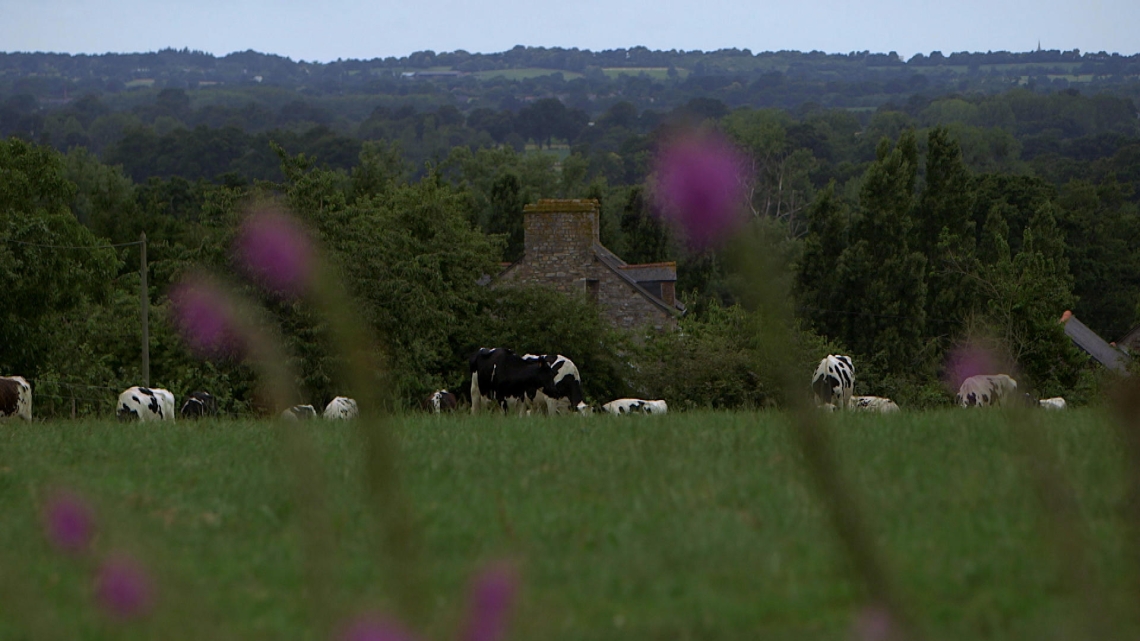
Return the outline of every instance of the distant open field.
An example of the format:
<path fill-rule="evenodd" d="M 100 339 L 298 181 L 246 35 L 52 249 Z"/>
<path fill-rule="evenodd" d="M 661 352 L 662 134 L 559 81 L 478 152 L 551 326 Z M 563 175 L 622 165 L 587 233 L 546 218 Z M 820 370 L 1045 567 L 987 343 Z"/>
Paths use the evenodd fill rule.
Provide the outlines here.
<path fill-rule="evenodd" d="M 416 548 L 404 571 L 420 577 L 418 628 L 426 639 L 454 638 L 471 570 L 490 559 L 513 558 L 521 570 L 522 588 L 509 639 L 849 639 L 852 617 L 864 601 L 806 476 L 785 413 L 708 413 L 644 417 L 536 418 L 410 416 L 390 420 L 399 444 L 399 476 Z M 101 422 L 4 423 L 0 433 L 0 639 L 327 639 L 332 622 L 361 609 L 390 606 L 394 590 L 363 483 L 360 440 L 352 425 L 316 421 L 305 424 L 322 482 L 307 484 L 324 514 L 300 510 L 278 424 L 253 421 L 208 421 L 162 425 Z M 849 488 L 860 496 L 876 540 L 925 632 L 937 639 L 1087 639 L 1085 603 L 1096 602 L 1098 620 L 1136 639 L 1140 631 L 1136 607 L 1137 537 L 1128 534 L 1125 467 L 1113 428 L 1097 411 L 1035 412 L 1032 419 L 1076 491 L 1088 544 L 1081 548 L 1093 568 L 1086 587 L 1071 583 L 1052 543 L 1053 522 L 1033 491 L 1025 445 L 1000 411 L 950 411 L 828 417 Z M 114 549 L 131 550 L 158 573 L 158 608 L 151 618 L 132 624 L 111 623 L 91 607 L 91 561 L 53 552 L 42 537 L 37 509 L 52 486 L 68 486 L 90 497 L 98 515 L 97 556 Z M 323 608 L 307 587 L 312 576 L 326 576 L 331 587 Z M 327 533 L 316 553 L 302 543 L 314 530 Z"/>
<path fill-rule="evenodd" d="M 517 69 L 494 70 L 474 72 L 471 75 L 483 80 L 499 77 L 505 78 L 509 80 L 520 80 L 556 74 L 562 74 L 565 80 L 571 80 L 583 77 L 583 73 L 555 69 L 533 68 L 515 68 Z"/>
<path fill-rule="evenodd" d="M 636 76 L 644 74 L 654 79 L 662 80 L 668 78 L 668 67 L 612 67 L 610 68 L 603 68 L 603 72 L 608 76 L 615 77 L 622 75 L 632 75 Z M 688 77 L 689 71 L 685 69 L 676 69 L 680 78 Z"/>

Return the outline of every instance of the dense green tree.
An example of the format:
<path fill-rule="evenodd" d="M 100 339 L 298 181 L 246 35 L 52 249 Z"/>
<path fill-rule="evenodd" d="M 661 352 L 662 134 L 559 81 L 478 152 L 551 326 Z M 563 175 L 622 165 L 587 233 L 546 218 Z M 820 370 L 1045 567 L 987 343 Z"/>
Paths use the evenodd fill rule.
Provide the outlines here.
<path fill-rule="evenodd" d="M 801 318 L 806 319 L 810 328 L 825 335 L 835 336 L 845 331 L 851 320 L 843 315 L 837 318 L 833 310 L 842 310 L 846 304 L 844 292 L 840 289 L 837 276 L 840 258 L 849 241 L 850 208 L 835 195 L 835 184 L 831 183 L 826 189 L 822 190 L 807 212 L 807 232 L 803 239 L 803 247 L 796 270 L 795 292 Z"/>
<path fill-rule="evenodd" d="M 939 341 L 943 349 L 965 319 L 973 296 L 971 280 L 962 278 L 962 265 L 972 262 L 975 240 L 974 223 L 970 216 L 973 207 L 970 174 L 962 158 L 957 144 L 946 129 L 938 127 L 928 133 L 924 183 L 915 214 L 914 248 L 927 257 L 927 279 L 926 334 Z"/>
<path fill-rule="evenodd" d="M 917 143 L 913 129 L 902 134 L 894 147 L 884 138 L 877 151 L 877 160 L 867 171 L 860 194 L 859 215 L 852 221 L 849 243 L 840 256 L 836 269 L 836 279 L 847 300 L 840 313 L 849 316 L 845 332 L 837 338 L 881 370 L 912 375 L 925 372 L 931 355 L 925 352 L 926 257 L 911 248 L 912 215 L 917 174 Z"/>
<path fill-rule="evenodd" d="M 380 197 L 359 199 L 350 206 L 342 193 L 343 178 L 334 172 L 307 167 L 303 158 L 287 160 L 289 205 L 318 232 L 364 317 L 381 338 L 394 383 L 405 396 L 416 397 L 440 386 L 455 372 L 464 370 L 462 338 L 479 312 L 487 290 L 477 284 L 486 277 L 497 273 L 501 246 L 496 239 L 480 233 L 468 220 L 465 195 L 435 177 L 410 184 L 398 184 Z M 311 389 L 336 380 L 333 361 L 303 360 L 304 375 Z M 306 322 L 307 331 L 320 332 L 313 324 Z"/>
<path fill-rule="evenodd" d="M 621 243 L 618 250 L 625 261 L 632 264 L 659 262 L 675 258 L 678 252 L 669 227 L 648 209 L 643 188 L 635 187 L 630 192 L 624 206 L 620 221 Z"/>
<path fill-rule="evenodd" d="M 76 220 L 69 209 L 76 187 L 65 179 L 64 161 L 54 150 L 11 139 L 0 144 L 0 223 L 0 276 L 7 285 L 0 302 L 0 369 L 32 376 L 49 366 L 50 336 L 60 315 L 81 308 L 88 302 L 98 302 L 108 295 L 111 282 L 120 261 L 112 249 L 100 247 L 102 243 Z"/>
<path fill-rule="evenodd" d="M 1113 340 L 1124 335 L 1134 324 L 1133 310 L 1140 301 L 1140 220 L 1137 204 L 1126 200 L 1125 186 L 1113 180 L 1096 185 L 1085 181 L 1073 181 L 1063 188 L 1057 202 L 1065 212 L 1058 217 L 1059 227 L 1063 230 L 1066 241 L 1066 252 L 1074 279 L 1073 292 L 1078 298 L 1072 310 L 1088 325 L 1108 340 Z"/>
<path fill-rule="evenodd" d="M 1060 395 L 1073 388 L 1084 359 L 1064 334 L 1058 310 L 1066 309 L 1075 301 L 1071 293 L 1072 282 L 1064 252 L 1064 237 L 1055 223 L 1054 206 L 1046 205 L 1039 208 L 1023 232 L 1024 243 L 1021 251 L 1013 256 L 1007 241 L 1009 227 L 999 205 L 992 209 L 983 230 L 983 241 L 979 250 L 980 265 L 974 275 L 980 296 L 978 309 L 990 332 L 997 335 L 1012 361 L 1028 377 L 1027 386 L 1046 396 Z"/>

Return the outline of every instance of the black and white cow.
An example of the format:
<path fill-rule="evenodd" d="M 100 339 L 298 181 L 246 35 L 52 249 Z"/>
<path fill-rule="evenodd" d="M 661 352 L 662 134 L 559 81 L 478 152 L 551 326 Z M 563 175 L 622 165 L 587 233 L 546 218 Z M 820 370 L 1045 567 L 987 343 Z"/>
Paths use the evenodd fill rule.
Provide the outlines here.
<path fill-rule="evenodd" d="M 119 395 L 116 415 L 120 420 L 159 421 L 175 421 L 175 399 L 173 394 L 165 389 L 135 386 L 126 390 Z"/>
<path fill-rule="evenodd" d="M 427 411 L 432 412 L 437 414 L 446 411 L 453 411 L 457 408 L 458 402 L 458 397 L 447 390 L 437 390 L 427 397 L 423 403 L 423 408 Z"/>
<path fill-rule="evenodd" d="M 859 411 L 865 411 L 885 413 L 896 412 L 900 411 L 899 406 L 892 400 L 888 398 L 875 396 L 852 396 L 850 403 L 851 409 Z"/>
<path fill-rule="evenodd" d="M 281 414 L 282 419 L 293 421 L 314 419 L 317 415 L 315 408 L 311 405 L 296 405 L 284 410 Z"/>
<path fill-rule="evenodd" d="M 359 416 L 358 406 L 355 400 L 347 397 L 338 396 L 328 403 L 323 413 L 323 418 L 333 420 L 341 420 L 354 419 Z"/>
<path fill-rule="evenodd" d="M 956 403 L 962 407 L 978 407 L 1003 404 L 1006 398 L 1013 398 L 1017 391 L 1017 381 L 1005 374 L 996 375 L 977 375 L 966 378 L 962 383 L 956 396 Z"/>
<path fill-rule="evenodd" d="M 10 377 L 0 377 L 0 418 L 18 416 L 28 421 L 32 421 L 32 394 L 30 385 L 23 377 L 17 376 Z"/>
<path fill-rule="evenodd" d="M 536 401 L 540 392 L 551 398 L 561 398 L 562 394 L 555 388 L 553 371 L 550 362 L 544 358 L 524 358 L 507 348 L 480 348 L 470 359 L 472 414 L 478 414 L 484 405 L 498 408 L 504 411 L 516 411 L 521 415 L 537 406 Z"/>
<path fill-rule="evenodd" d="M 829 355 L 821 360 L 813 376 L 812 383 L 813 394 L 817 405 L 829 409 L 848 409 L 854 388 L 855 372 L 851 357 L 844 355 Z"/>
<path fill-rule="evenodd" d="M 555 394 L 551 395 L 541 390 L 537 393 L 535 403 L 539 409 L 544 409 L 546 413 L 552 415 L 573 410 L 579 413 L 589 413 L 589 407 L 584 403 L 581 382 L 581 376 L 575 364 L 569 359 L 561 354 L 555 355 L 546 354 L 542 355 L 527 354 L 522 357 L 528 360 L 542 359 L 546 361 L 554 373 L 554 384 Z"/>
<path fill-rule="evenodd" d="M 182 418 L 187 419 L 194 419 L 208 417 L 217 415 L 217 405 L 216 398 L 207 392 L 199 390 L 191 393 L 186 399 L 179 412 Z"/>
<path fill-rule="evenodd" d="M 602 407 L 605 412 L 616 415 L 627 414 L 667 414 L 667 403 L 663 400 L 648 400 L 624 398 L 606 403 Z"/>

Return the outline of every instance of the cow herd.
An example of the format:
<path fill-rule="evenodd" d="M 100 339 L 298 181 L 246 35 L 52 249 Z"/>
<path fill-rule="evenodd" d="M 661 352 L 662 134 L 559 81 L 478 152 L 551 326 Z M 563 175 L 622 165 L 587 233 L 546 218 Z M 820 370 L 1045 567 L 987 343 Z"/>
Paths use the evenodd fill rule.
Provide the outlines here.
<path fill-rule="evenodd" d="M 595 409 L 584 401 L 580 371 L 570 359 L 560 354 L 517 354 L 509 348 L 480 348 L 469 360 L 471 410 L 473 414 L 488 410 L 520 415 L 577 413 L 590 415 Z M 829 355 L 821 360 L 812 377 L 811 388 L 816 405 L 827 410 L 849 410 L 887 413 L 899 411 L 899 406 L 887 397 L 854 395 L 855 371 L 852 359 L 845 355 Z M 1037 406 L 1048 409 L 1064 409 L 1067 401 L 1060 397 L 1038 399 L 1018 390 L 1018 382 L 1007 374 L 972 375 L 961 382 L 955 398 L 956 404 L 962 407 L 1009 405 Z M 165 389 L 135 386 L 120 393 L 115 414 L 120 420 L 173 421 L 176 415 L 174 394 Z M 17 417 L 30 421 L 32 417 L 32 388 L 21 376 L 0 377 L 0 418 Z M 356 400 L 338 395 L 319 413 L 313 405 L 296 405 L 283 411 L 280 418 L 292 421 L 318 418 L 341 421 L 359 416 Z M 664 414 L 668 410 L 666 401 L 623 398 L 601 404 L 599 411 L 614 415 L 635 414 Z M 188 396 L 177 413 L 183 419 L 217 416 L 218 408 L 216 398 L 206 391 L 195 391 Z M 422 407 L 427 411 L 437 413 L 457 410 L 460 402 L 458 395 L 447 390 L 438 390 L 423 400 Z"/>
<path fill-rule="evenodd" d="M 845 409 L 888 413 L 899 411 L 899 406 L 889 398 L 874 396 L 854 396 L 855 369 L 851 357 L 843 355 L 829 355 L 821 360 L 813 376 L 811 387 L 816 405 L 829 411 Z M 1037 399 L 1026 393 L 1018 393 L 1017 381 L 1007 374 L 971 375 L 960 384 L 955 400 L 960 407 L 978 407 L 998 405 L 1013 405 L 1036 406 L 1048 409 L 1064 409 L 1067 405 L 1065 399 L 1060 397 Z"/>

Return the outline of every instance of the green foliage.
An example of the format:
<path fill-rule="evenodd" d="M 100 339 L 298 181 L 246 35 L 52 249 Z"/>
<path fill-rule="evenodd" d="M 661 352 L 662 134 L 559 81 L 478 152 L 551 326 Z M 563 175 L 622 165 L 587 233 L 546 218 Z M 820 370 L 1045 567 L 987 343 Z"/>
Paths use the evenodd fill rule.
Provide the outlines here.
<path fill-rule="evenodd" d="M 961 265 L 972 260 L 975 243 L 974 221 L 969 217 L 974 205 L 970 174 L 961 155 L 959 147 L 949 131 L 943 128 L 935 128 L 928 133 L 924 184 L 915 212 L 915 249 L 927 255 L 926 335 L 939 342 L 939 349 L 947 348 L 947 341 L 960 326 L 975 294 L 972 290 L 972 280 L 963 277 Z"/>
<path fill-rule="evenodd" d="M 1065 238 L 1057 220 L 1065 215 L 1047 185 L 1030 178 L 993 175 L 971 177 L 948 130 L 934 129 L 928 136 L 925 185 L 914 195 L 917 156 L 913 138 L 904 133 L 895 149 L 880 144 L 877 160 L 862 179 L 858 210 L 835 195 L 834 187 L 822 192 L 808 213 L 808 231 L 799 263 L 795 290 L 802 315 L 814 330 L 851 348 L 863 393 L 885 394 L 912 405 L 927 406 L 947 398 L 936 381 L 937 368 L 954 342 L 993 339 L 1026 387 L 1048 395 L 1063 395 L 1074 387 L 1085 362 L 1057 324 L 1060 313 L 1075 302 Z M 979 237 L 975 237 L 975 219 L 986 206 Z"/>
<path fill-rule="evenodd" d="M 620 220 L 621 244 L 617 251 L 627 263 L 634 264 L 650 263 L 664 261 L 676 256 L 679 250 L 669 227 L 658 217 L 652 214 L 647 205 L 643 188 L 635 187 L 629 193 Z"/>
<path fill-rule="evenodd" d="M 761 313 L 748 311 L 741 305 L 723 306 L 714 299 L 700 303 L 688 299 L 689 312 L 679 322 L 678 331 L 658 333 L 646 336 L 636 355 L 636 370 L 632 377 L 634 389 L 641 398 L 666 399 L 676 409 L 713 408 L 760 408 L 787 404 L 789 391 L 784 389 L 781 368 L 788 366 L 810 373 L 823 355 L 842 352 L 841 348 L 813 333 L 797 327 L 790 333 L 794 344 L 771 345 L 765 338 L 766 323 L 774 321 Z M 811 380 L 805 377 L 804 390 Z"/>
<path fill-rule="evenodd" d="M 382 339 L 399 393 L 415 398 L 441 386 L 456 372 L 465 370 L 463 335 L 478 316 L 487 293 L 478 281 L 498 272 L 499 242 L 473 228 L 468 221 L 466 195 L 435 179 L 409 184 L 395 184 L 383 197 L 359 199 L 349 206 L 339 191 L 341 179 L 330 171 L 289 169 L 292 180 L 288 192 L 291 208 L 313 226 L 342 274 L 364 317 Z M 325 373 L 310 384 L 326 391 L 336 375 L 321 366 Z M 311 370 L 316 364 L 305 359 L 303 369 Z"/>
<path fill-rule="evenodd" d="M 100 302 L 109 292 L 109 284 L 120 264 L 114 250 L 96 247 L 101 242 L 69 213 L 68 205 L 75 191 L 74 185 L 65 179 L 62 159 L 54 151 L 12 139 L 0 143 L 0 167 L 4 167 L 0 188 L 0 278 L 5 284 L 5 292 L 0 301 L 0 370 L 33 376 L 44 367 L 63 366 L 66 360 L 50 365 L 45 360 L 50 344 L 50 336 L 57 327 L 58 315 L 83 309 L 87 302 Z"/>
<path fill-rule="evenodd" d="M 642 398 L 667 400 L 673 409 L 716 408 L 757 408 L 774 401 L 771 389 L 766 389 L 752 351 L 750 333 L 754 328 L 747 313 L 739 306 L 723 307 L 714 301 L 705 306 L 702 315 L 689 314 L 680 321 L 679 331 L 657 334 L 647 337 L 638 358 L 639 363 L 633 387 Z"/>
<path fill-rule="evenodd" d="M 1126 186 L 1111 180 L 1098 185 L 1083 181 L 1074 181 L 1065 185 L 1058 199 L 1061 210 L 1057 223 L 1064 233 L 1066 242 L 1065 253 L 1074 276 L 1073 291 L 1076 297 L 1072 310 L 1087 325 L 1111 342 L 1121 337 L 1140 320 L 1134 312 L 1140 304 L 1140 222 L 1140 211 L 1136 203 L 1126 200 Z"/>
<path fill-rule="evenodd" d="M 1071 292 L 1072 282 L 1064 252 L 1064 242 L 1054 219 L 1052 207 L 1046 206 L 1038 211 L 1024 232 L 1024 248 L 1012 259 L 1005 235 L 1008 229 L 995 207 L 984 230 L 983 262 L 975 276 L 984 306 L 981 311 L 988 324 L 994 329 L 1014 361 L 1028 377 L 1030 385 L 1045 396 L 1061 395 L 1076 384 L 1078 372 L 1085 359 L 1067 337 L 1058 321 L 1058 310 L 1068 309 L 1074 300 Z"/>
<path fill-rule="evenodd" d="M 839 320 L 844 331 L 834 334 L 838 340 L 879 367 L 890 371 L 921 372 L 927 367 L 929 355 L 924 353 L 925 307 L 927 292 L 925 277 L 927 258 L 920 252 L 912 250 L 910 242 L 917 170 L 917 144 L 912 130 L 902 135 L 894 149 L 885 141 L 878 147 L 878 161 L 868 169 L 860 195 L 860 215 L 853 219 L 850 230 L 850 242 L 839 256 L 835 269 L 835 281 L 847 304 L 836 311 L 849 318 Z"/>

